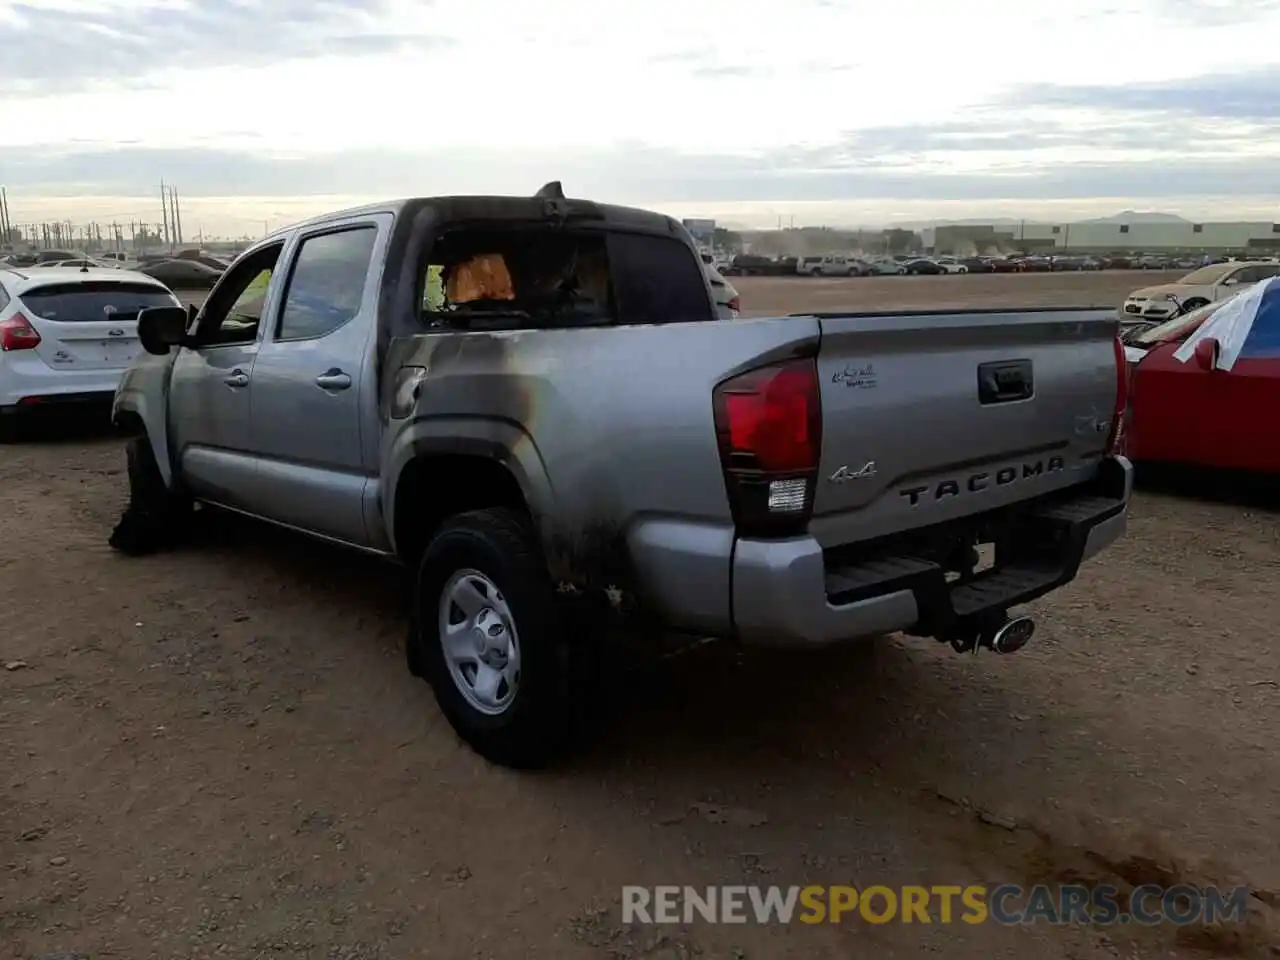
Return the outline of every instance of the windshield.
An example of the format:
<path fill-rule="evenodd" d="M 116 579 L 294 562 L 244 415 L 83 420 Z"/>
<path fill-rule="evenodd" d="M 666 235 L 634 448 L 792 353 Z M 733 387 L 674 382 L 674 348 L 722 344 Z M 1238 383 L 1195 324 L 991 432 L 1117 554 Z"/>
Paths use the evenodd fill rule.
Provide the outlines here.
<path fill-rule="evenodd" d="M 25 292 L 20 298 L 27 309 L 41 319 L 62 322 L 86 322 L 136 319 L 137 312 L 146 307 L 172 306 L 177 303 L 176 298 L 168 291 L 151 285 L 104 282 L 102 283 L 62 284 L 44 286 Z"/>
<path fill-rule="evenodd" d="M 1149 329 L 1133 337 L 1132 344 L 1137 345 L 1150 346 L 1175 340 L 1199 325 L 1203 320 L 1223 305 L 1227 301 L 1218 301 L 1193 310 L 1186 314 L 1167 321 Z"/>
<path fill-rule="evenodd" d="M 1183 277 L 1179 282 L 1184 284 L 1201 285 L 1215 284 L 1228 273 L 1235 269 L 1235 264 L 1205 266 Z"/>

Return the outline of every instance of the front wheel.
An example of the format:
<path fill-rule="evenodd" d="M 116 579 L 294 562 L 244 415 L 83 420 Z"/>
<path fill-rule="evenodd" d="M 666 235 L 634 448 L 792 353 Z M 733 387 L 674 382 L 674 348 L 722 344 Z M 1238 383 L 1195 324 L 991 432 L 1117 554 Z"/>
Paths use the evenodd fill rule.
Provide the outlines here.
<path fill-rule="evenodd" d="M 109 545 L 118 552 L 132 556 L 147 555 L 174 544 L 186 530 L 192 510 L 191 500 L 168 487 L 160 471 L 151 446 L 147 437 L 137 437 L 128 441 L 126 448 L 127 471 L 129 486 L 129 503 L 109 539 Z"/>
<path fill-rule="evenodd" d="M 1207 305 L 1209 301 L 1202 298 L 1191 298 L 1181 304 L 1184 313 L 1197 309 Z"/>
<path fill-rule="evenodd" d="M 569 646 L 563 630 L 553 587 L 528 519 L 503 507 L 461 513 L 446 523 L 426 548 L 417 576 L 411 655 L 433 688 L 438 705 L 455 732 L 480 755 L 500 765 L 518 768 L 542 767 L 565 747 L 569 730 Z"/>

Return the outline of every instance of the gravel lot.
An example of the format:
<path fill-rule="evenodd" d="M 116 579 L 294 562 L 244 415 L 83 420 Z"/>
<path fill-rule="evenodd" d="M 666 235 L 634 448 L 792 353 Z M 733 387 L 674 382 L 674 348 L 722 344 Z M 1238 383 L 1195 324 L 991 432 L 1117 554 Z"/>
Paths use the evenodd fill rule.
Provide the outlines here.
<path fill-rule="evenodd" d="M 958 656 L 931 641 L 891 638 L 855 649 L 788 658 L 713 647 L 618 673 L 595 739 L 568 768 L 533 776 L 491 768 L 458 744 L 426 689 L 403 669 L 400 579 L 395 569 L 235 519 L 207 523 L 189 548 L 133 562 L 111 555 L 105 541 L 124 499 L 123 452 L 113 438 L 72 434 L 0 448 L 0 509 L 6 517 L 0 572 L 0 750 L 0 957 L 350 959 L 413 958 L 648 958 L 1051 957 L 1055 958 L 1271 956 L 1280 951 L 1272 910 L 1280 903 L 1280 764 L 1274 746 L 1280 707 L 1280 656 L 1269 632 L 1280 617 L 1280 529 L 1265 499 L 1231 503 L 1146 489 L 1135 500 L 1128 539 L 1086 567 L 1075 584 L 1033 606 L 1041 627 L 1032 646 L 1014 657 Z M 1249 883 L 1257 889 L 1248 923 L 1238 928 L 1068 928 L 937 925 L 624 929 L 616 902 L 622 884 L 1051 882 L 1065 880 Z M 1110 303 L 1151 276 L 1122 275 L 740 281 L 750 308 L 765 311 L 968 303 Z"/>

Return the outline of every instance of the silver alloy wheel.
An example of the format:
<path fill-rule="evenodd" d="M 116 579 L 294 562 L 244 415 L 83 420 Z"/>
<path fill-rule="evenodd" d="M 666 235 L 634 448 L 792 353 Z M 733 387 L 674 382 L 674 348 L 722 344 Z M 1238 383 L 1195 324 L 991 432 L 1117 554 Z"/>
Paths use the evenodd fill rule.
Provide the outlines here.
<path fill-rule="evenodd" d="M 489 716 L 499 716 L 510 707 L 518 690 L 521 663 L 519 641 L 511 611 L 503 595 L 488 577 L 474 569 L 462 569 L 452 575 L 442 588 L 438 609 L 438 633 L 448 671 L 457 689 L 474 709 Z"/>

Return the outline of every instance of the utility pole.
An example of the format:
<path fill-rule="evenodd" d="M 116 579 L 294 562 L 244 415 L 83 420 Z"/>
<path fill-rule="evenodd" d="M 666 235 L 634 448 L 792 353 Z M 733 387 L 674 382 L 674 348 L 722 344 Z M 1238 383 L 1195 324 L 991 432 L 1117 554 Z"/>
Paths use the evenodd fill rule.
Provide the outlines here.
<path fill-rule="evenodd" d="M 180 207 L 176 188 L 171 187 L 170 190 L 173 206 L 176 233 L 177 235 L 177 241 L 180 247 L 184 243 L 181 222 Z"/>
<path fill-rule="evenodd" d="M 172 253 L 172 246 L 170 240 L 168 200 L 168 192 L 163 179 L 160 183 L 160 191 L 162 203 L 163 227 L 163 234 L 164 242 L 170 249 Z"/>
<path fill-rule="evenodd" d="M 6 187 L 0 186 L 0 243 L 8 243 L 10 238 L 11 225 L 7 200 Z"/>

